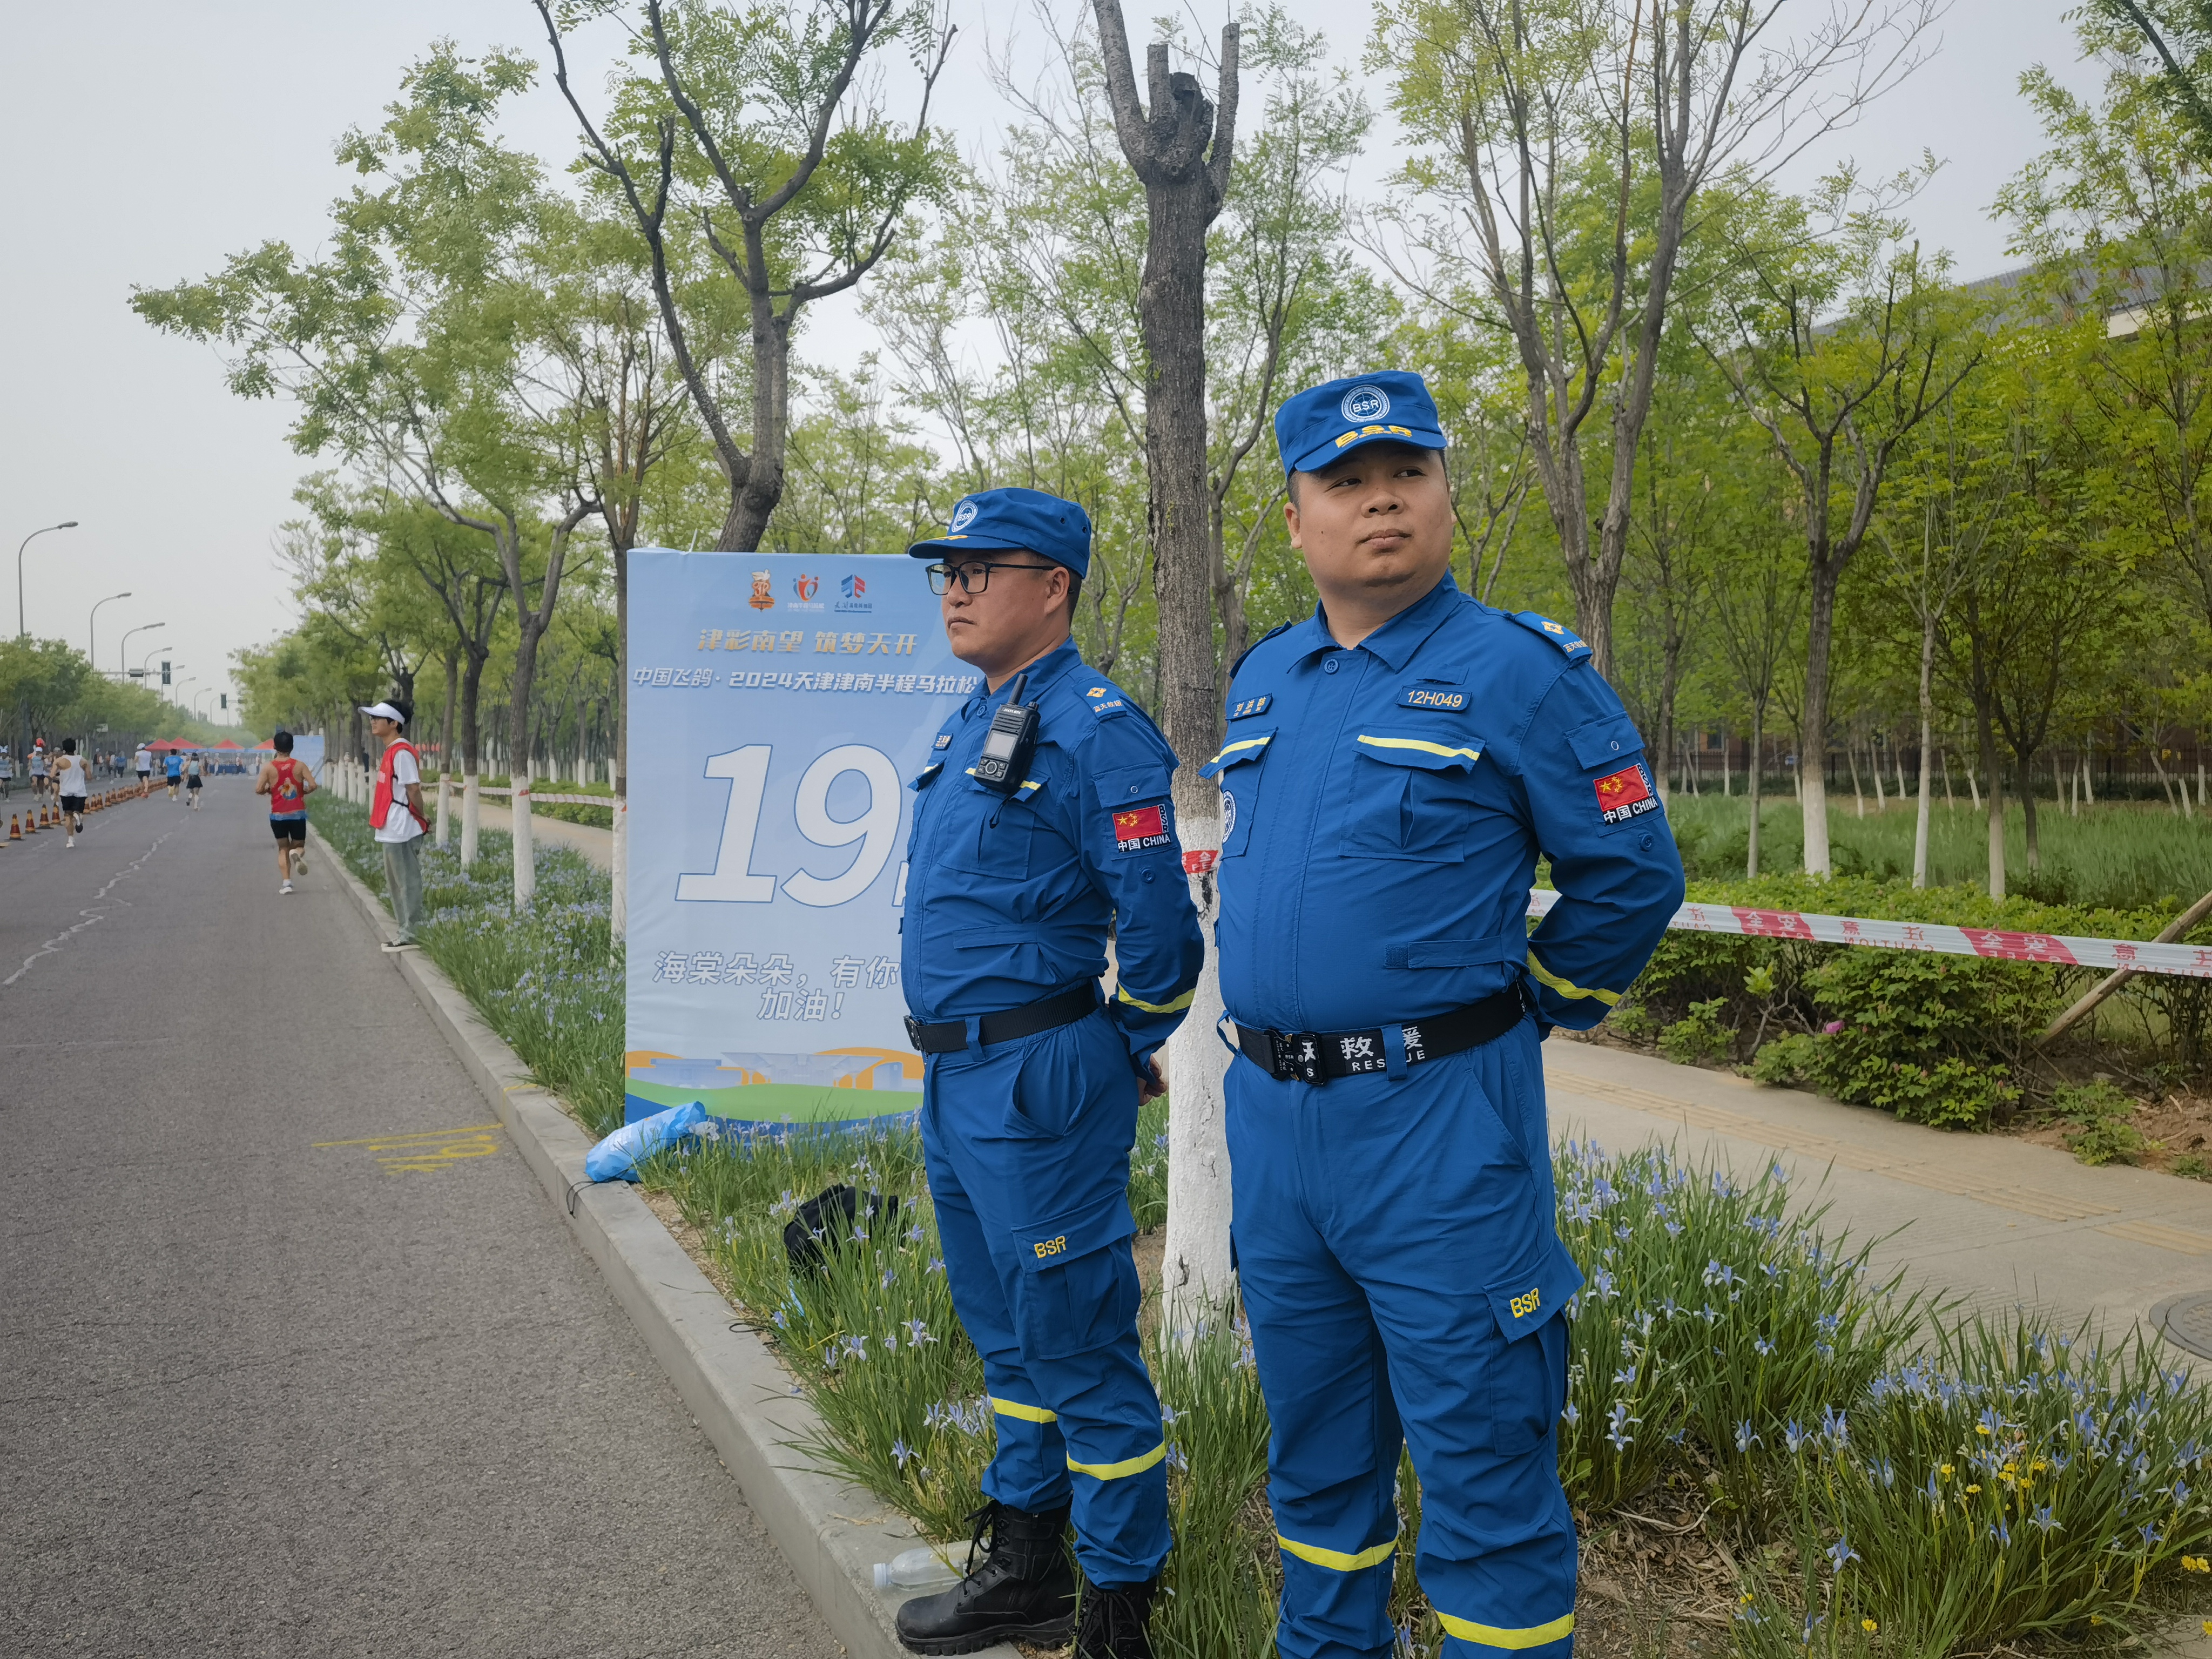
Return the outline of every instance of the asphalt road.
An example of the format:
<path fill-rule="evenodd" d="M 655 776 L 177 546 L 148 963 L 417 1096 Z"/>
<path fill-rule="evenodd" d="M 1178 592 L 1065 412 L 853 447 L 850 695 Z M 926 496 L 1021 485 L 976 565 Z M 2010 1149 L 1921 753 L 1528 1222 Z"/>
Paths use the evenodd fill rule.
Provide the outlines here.
<path fill-rule="evenodd" d="M 836 1647 L 731 1480 L 401 979 L 320 866 L 280 898 L 265 812 L 242 781 L 221 779 L 198 814 L 160 794 L 96 815 L 72 849 L 55 832 L 0 849 L 0 1653 L 194 1655 L 833 1656 Z"/>

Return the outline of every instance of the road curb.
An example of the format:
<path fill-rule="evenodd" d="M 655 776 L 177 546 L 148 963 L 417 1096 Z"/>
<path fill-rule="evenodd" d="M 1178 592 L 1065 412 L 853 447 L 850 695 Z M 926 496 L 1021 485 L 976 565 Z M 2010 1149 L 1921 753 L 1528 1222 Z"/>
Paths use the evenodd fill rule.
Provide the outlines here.
<path fill-rule="evenodd" d="M 820 1425 L 805 1400 L 794 1396 L 785 1367 L 751 1330 L 732 1318 L 729 1305 L 628 1184 L 590 1184 L 582 1173 L 588 1138 L 431 960 L 417 951 L 392 957 L 599 1271 L 836 1638 L 854 1659 L 904 1659 L 892 1623 L 902 1593 L 874 1590 L 871 1567 L 915 1542 L 913 1527 L 861 1489 L 805 1467 L 795 1446 Z M 310 826 L 318 856 L 349 893 L 376 939 L 388 937 L 389 915 L 325 836 Z M 1018 1659 L 1011 1646 L 980 1650 L 979 1659 Z"/>

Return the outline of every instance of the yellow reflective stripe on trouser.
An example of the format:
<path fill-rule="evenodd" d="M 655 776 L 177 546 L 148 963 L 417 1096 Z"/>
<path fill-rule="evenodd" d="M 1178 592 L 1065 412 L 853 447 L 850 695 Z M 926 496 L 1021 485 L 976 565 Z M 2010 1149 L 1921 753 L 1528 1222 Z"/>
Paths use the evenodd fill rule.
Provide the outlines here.
<path fill-rule="evenodd" d="M 1551 972 L 1542 963 L 1532 949 L 1528 957 L 1528 969 L 1539 982 L 1562 996 L 1572 999 L 1593 998 L 1609 1006 L 1618 1004 L 1624 994 L 1597 988 L 1583 988 Z"/>
<path fill-rule="evenodd" d="M 1343 1572 L 1357 1571 L 1386 1562 L 1394 1555 L 1397 1544 L 1396 1537 L 1358 1553 L 1343 1553 L 1297 1541 L 1278 1532 L 1278 1545 L 1285 1552 L 1314 1565 Z"/>
<path fill-rule="evenodd" d="M 1575 1619 L 1572 1612 L 1543 1625 L 1519 1629 L 1495 1627 L 1465 1620 L 1438 1611 L 1437 1618 L 1447 1633 L 1468 1642 L 1499 1649 L 1521 1650 L 1539 1647 L 1566 1638 L 1574 1629 Z"/>
<path fill-rule="evenodd" d="M 1094 1464 L 1081 1462 L 1071 1456 L 1066 1459 L 1066 1467 L 1072 1471 L 1085 1474 L 1103 1480 L 1118 1479 L 1140 1473 L 1163 1462 L 1167 1451 L 1164 1441 L 1159 1446 L 1143 1455 L 1117 1462 Z"/>
<path fill-rule="evenodd" d="M 1194 988 L 1168 1003 L 1158 1004 L 1145 1001 L 1130 994 L 1126 988 L 1117 988 L 1116 999 L 1141 1011 L 1157 1013 L 1180 1012 L 1189 1007 L 1194 994 Z"/>
<path fill-rule="evenodd" d="M 1448 757 L 1464 757 L 1471 763 L 1480 761 L 1480 750 L 1472 748 L 1453 747 L 1419 739 L 1388 738 L 1361 734 L 1356 739 L 1358 744 L 1376 748 L 1408 750 Z"/>
<path fill-rule="evenodd" d="M 990 1402 L 995 1413 L 1042 1424 L 1056 1422 L 1058 1414 L 1051 1410 L 993 1397 Z"/>

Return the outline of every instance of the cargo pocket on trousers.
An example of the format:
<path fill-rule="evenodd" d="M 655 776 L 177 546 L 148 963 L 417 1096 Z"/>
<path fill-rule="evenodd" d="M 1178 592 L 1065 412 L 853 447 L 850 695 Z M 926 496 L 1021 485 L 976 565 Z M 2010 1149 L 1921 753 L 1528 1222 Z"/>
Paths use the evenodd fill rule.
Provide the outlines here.
<path fill-rule="evenodd" d="M 1125 1243 L 1137 1230 L 1124 1193 L 1117 1192 L 1082 1208 L 1013 1231 L 1013 1248 L 1021 1268 L 1015 1288 L 1013 1314 L 1018 1340 L 1024 1356 L 1042 1359 L 1064 1358 L 1106 1346 L 1134 1322 L 1139 1289 L 1132 1255 Z"/>
<path fill-rule="evenodd" d="M 1514 1279 L 1494 1285 L 1486 1292 L 1500 1337 L 1487 1357 L 1487 1391 L 1491 1407 L 1489 1449 L 1501 1456 L 1522 1455 L 1535 1448 L 1554 1427 L 1566 1402 L 1568 1332 L 1562 1315 L 1568 1301 L 1582 1287 L 1583 1278 L 1565 1248 L 1553 1238 L 1538 1269 Z"/>

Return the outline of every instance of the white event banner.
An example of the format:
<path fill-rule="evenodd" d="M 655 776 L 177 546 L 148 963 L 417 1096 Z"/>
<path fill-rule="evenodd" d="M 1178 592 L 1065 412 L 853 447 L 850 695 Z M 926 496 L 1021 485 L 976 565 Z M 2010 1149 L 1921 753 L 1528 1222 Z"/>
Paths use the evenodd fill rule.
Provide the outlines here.
<path fill-rule="evenodd" d="M 881 1119 L 919 1107 L 922 1065 L 904 1036 L 898 945 L 913 791 L 936 732 L 981 681 L 951 653 L 921 562 L 904 557 L 766 556 L 640 549 L 630 554 L 629 593 L 627 1117 L 698 1100 L 718 1116 L 751 1125 Z"/>

